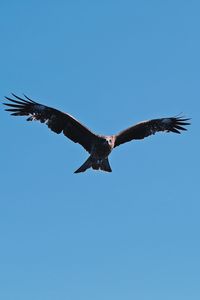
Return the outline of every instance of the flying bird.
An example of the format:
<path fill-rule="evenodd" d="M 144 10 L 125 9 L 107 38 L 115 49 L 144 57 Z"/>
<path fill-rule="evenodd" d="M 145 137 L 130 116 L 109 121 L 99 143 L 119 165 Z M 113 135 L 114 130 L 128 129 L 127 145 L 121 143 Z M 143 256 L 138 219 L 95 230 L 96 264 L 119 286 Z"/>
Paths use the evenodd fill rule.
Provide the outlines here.
<path fill-rule="evenodd" d="M 191 119 L 180 117 L 181 116 L 176 117 L 162 118 L 149 120 L 138 123 L 114 135 L 99 135 L 94 133 L 69 114 L 36 102 L 24 95 L 24 99 L 13 94 L 14 99 L 5 96 L 5 98 L 11 102 L 2 103 L 10 108 L 5 110 L 8 111 L 14 116 L 28 116 L 27 121 L 39 121 L 46 124 L 51 130 L 58 134 L 63 133 L 68 138 L 74 142 L 80 144 L 90 155 L 88 159 L 74 173 L 84 172 L 90 168 L 103 171 L 112 172 L 109 162 L 108 157 L 114 148 L 124 143 L 134 140 L 140 140 L 145 138 L 158 132 L 171 132 L 180 134 L 182 130 L 188 130 L 183 126 L 191 124 L 187 121 Z"/>

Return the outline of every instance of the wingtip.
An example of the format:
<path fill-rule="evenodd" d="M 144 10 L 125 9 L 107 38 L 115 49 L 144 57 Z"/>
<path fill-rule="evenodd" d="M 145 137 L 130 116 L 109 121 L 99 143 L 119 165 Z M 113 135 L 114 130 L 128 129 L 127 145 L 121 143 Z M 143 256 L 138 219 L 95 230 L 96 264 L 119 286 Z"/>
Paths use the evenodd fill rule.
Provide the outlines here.
<path fill-rule="evenodd" d="M 24 97 L 28 100 L 33 103 L 37 103 L 36 102 L 29 98 L 27 95 L 23 94 Z"/>
<path fill-rule="evenodd" d="M 18 96 L 14 93 L 10 92 L 12 93 L 10 94 L 16 98 L 18 98 Z"/>
<path fill-rule="evenodd" d="M 183 115 L 179 116 L 175 116 L 176 119 L 180 121 L 188 121 L 192 119 L 193 118 L 188 118 Z"/>
<path fill-rule="evenodd" d="M 26 99 L 31 100 L 30 98 L 23 93 L 23 95 Z"/>
<path fill-rule="evenodd" d="M 10 98 L 8 96 L 4 96 L 5 98 L 6 99 L 10 101 Z"/>

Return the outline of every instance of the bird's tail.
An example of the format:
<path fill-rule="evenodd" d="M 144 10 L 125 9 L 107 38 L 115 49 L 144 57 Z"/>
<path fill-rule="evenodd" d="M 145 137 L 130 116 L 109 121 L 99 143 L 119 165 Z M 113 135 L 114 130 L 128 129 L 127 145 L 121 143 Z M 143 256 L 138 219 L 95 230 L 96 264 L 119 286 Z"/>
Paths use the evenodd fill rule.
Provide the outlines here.
<path fill-rule="evenodd" d="M 95 160 L 90 156 L 84 163 L 81 167 L 77 169 L 74 173 L 77 173 L 84 172 L 91 167 L 95 170 L 101 170 L 109 172 L 112 172 L 112 170 L 109 163 L 108 158 L 105 159 L 100 161 Z"/>
<path fill-rule="evenodd" d="M 82 164 L 84 165 L 81 165 L 81 167 L 77 169 L 74 173 L 76 173 L 85 172 L 88 168 L 92 167 L 92 163 L 93 163 L 91 156 Z"/>
<path fill-rule="evenodd" d="M 112 170 L 110 166 L 108 158 L 104 159 L 100 164 L 100 170 L 102 170 L 108 172 L 112 172 Z"/>

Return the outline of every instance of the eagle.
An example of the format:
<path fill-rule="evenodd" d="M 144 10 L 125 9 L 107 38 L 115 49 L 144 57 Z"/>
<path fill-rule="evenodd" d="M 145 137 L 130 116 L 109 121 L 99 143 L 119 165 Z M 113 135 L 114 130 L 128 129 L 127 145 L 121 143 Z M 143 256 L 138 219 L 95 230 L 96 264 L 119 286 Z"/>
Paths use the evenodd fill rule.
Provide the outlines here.
<path fill-rule="evenodd" d="M 5 97 L 9 102 L 3 104 L 10 107 L 4 110 L 9 111 L 13 116 L 28 116 L 27 121 L 39 121 L 46 124 L 52 131 L 58 134 L 62 133 L 73 142 L 78 143 L 90 154 L 88 158 L 74 173 L 84 172 L 90 168 L 103 171 L 112 172 L 109 162 L 108 157 L 114 148 L 118 147 L 120 145 L 133 140 L 140 140 L 145 138 L 158 132 L 171 132 L 179 134 L 183 131 L 188 130 L 183 126 L 190 125 L 189 118 L 185 118 L 181 116 L 162 118 L 147 120 L 136 124 L 114 135 L 102 135 L 96 134 L 77 120 L 71 115 L 39 103 L 30 99 L 26 95 L 22 98 L 12 93 L 13 98 Z"/>

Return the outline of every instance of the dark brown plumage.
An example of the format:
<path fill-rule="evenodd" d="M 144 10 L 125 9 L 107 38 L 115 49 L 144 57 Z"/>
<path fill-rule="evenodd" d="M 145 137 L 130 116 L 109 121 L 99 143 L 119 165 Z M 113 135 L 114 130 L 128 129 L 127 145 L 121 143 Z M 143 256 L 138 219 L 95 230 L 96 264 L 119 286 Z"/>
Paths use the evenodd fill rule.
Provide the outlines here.
<path fill-rule="evenodd" d="M 24 95 L 25 99 L 20 98 L 14 94 L 12 94 L 15 98 L 4 97 L 11 102 L 3 104 L 9 107 L 6 111 L 8 111 L 14 116 L 28 116 L 27 121 L 37 120 L 47 125 L 50 129 L 58 134 L 62 133 L 74 142 L 83 146 L 85 150 L 89 152 L 90 156 L 85 162 L 75 173 L 83 172 L 91 167 L 96 170 L 101 170 L 111 172 L 111 168 L 109 164 L 108 157 L 112 150 L 116 147 L 124 143 L 134 140 L 142 139 L 159 131 L 179 133 L 183 130 L 188 130 L 182 126 L 190 125 L 189 120 L 191 119 L 180 117 L 175 117 L 155 119 L 141 122 L 122 131 L 115 135 L 108 136 L 98 135 L 93 132 L 82 124 L 72 116 L 68 114 L 47 106 L 39 104 L 39 103 L 32 100 Z"/>

